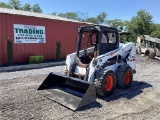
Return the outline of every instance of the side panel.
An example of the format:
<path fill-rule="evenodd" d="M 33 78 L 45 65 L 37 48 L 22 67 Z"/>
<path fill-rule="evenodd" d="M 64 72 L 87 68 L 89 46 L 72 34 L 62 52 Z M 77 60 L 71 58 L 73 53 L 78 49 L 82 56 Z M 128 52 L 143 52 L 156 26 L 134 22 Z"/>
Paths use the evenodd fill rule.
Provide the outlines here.
<path fill-rule="evenodd" d="M 159 58 L 160 56 L 160 48 L 155 47 L 157 48 L 155 48 L 156 52 L 156 54 Z"/>
<path fill-rule="evenodd" d="M 1 36 L 0 34 L 1 38 L 1 45 L 0 43 L 1 47 L 0 45 L 1 51 L 1 60 L 2 64 L 5 63 L 7 63 L 8 62 L 7 57 L 7 38 L 9 37 L 8 32 L 10 31 L 7 30 L 8 22 L 7 24 L 7 20 L 6 16 L 8 15 L 2 14 L 1 15 Z"/>
<path fill-rule="evenodd" d="M 127 62 L 132 69 L 135 70 L 136 70 L 136 46 L 135 48 L 134 44 L 132 44 L 131 49 L 130 56 L 128 57 L 129 59 Z"/>
<path fill-rule="evenodd" d="M 2 36 L 0 34 L 0 67 L 2 63 Z M 1 22 L 2 22 L 1 18 L 2 18 L 0 13 L 0 33 L 2 33 L 2 27 Z"/>
<path fill-rule="evenodd" d="M 116 49 L 100 56 L 98 57 L 97 58 L 97 66 L 100 66 L 105 69 L 109 69 L 114 71 L 114 72 L 116 71 L 118 66 L 123 63 L 122 61 L 123 59 L 126 60 L 128 65 L 134 70 L 136 69 L 136 63 L 135 61 L 136 57 L 135 59 L 136 55 L 136 47 L 134 43 L 129 43 L 127 44 L 123 44 L 123 45 L 121 44 L 118 49 Z M 113 58 L 117 56 L 119 55 L 121 56 L 121 62 L 119 61 L 118 63 L 117 60 L 119 59 L 109 61 L 109 59 Z"/>

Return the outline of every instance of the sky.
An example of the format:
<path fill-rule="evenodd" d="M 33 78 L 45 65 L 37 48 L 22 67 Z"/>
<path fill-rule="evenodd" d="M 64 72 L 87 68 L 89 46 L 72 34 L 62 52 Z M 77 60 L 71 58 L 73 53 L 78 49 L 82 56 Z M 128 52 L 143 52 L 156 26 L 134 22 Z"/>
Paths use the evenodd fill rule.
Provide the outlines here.
<path fill-rule="evenodd" d="M 98 14 L 102 12 L 106 12 L 108 14 L 107 19 L 108 20 L 110 20 L 118 18 L 124 20 L 129 20 L 134 16 L 136 16 L 137 11 L 144 9 L 148 12 L 153 16 L 153 19 L 152 19 L 154 23 L 159 23 L 160 25 L 160 0 L 21 0 L 21 4 L 23 5 L 26 3 L 30 3 L 31 5 L 35 4 L 39 4 L 44 14 L 50 14 L 53 12 L 61 13 L 70 12 L 75 12 L 84 13 L 86 17 L 87 16 L 90 17 L 94 17 L 98 15 Z M 9 0 L 0 0 L 0 2 L 4 2 L 8 3 Z"/>

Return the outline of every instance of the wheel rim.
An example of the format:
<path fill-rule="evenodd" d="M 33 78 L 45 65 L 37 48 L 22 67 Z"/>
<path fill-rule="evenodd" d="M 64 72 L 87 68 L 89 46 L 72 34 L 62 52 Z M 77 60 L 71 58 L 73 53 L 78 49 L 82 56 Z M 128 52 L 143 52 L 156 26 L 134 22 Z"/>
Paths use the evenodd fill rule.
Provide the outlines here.
<path fill-rule="evenodd" d="M 107 76 L 105 82 L 105 86 L 104 87 L 106 91 L 111 91 L 113 87 L 113 76 Z"/>
<path fill-rule="evenodd" d="M 131 72 L 129 71 L 127 71 L 125 75 L 125 79 L 124 82 L 125 84 L 129 84 L 131 80 Z"/>

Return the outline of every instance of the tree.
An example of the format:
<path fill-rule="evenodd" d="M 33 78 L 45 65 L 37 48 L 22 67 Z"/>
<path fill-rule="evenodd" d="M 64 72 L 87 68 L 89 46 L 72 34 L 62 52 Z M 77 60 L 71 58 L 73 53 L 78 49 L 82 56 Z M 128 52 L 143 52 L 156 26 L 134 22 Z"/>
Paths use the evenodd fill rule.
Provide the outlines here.
<path fill-rule="evenodd" d="M 25 4 L 22 9 L 25 11 L 32 11 L 31 5 L 29 4 Z"/>
<path fill-rule="evenodd" d="M 61 13 L 53 12 L 52 15 L 54 15 L 66 18 L 75 20 L 82 21 L 84 20 L 83 17 L 79 17 L 82 16 L 77 12 L 71 12 Z"/>
<path fill-rule="evenodd" d="M 37 4 L 35 4 L 32 8 L 32 10 L 33 12 L 42 13 L 42 11 L 39 5 Z"/>
<path fill-rule="evenodd" d="M 85 22 L 85 21 L 88 17 L 88 13 L 86 13 L 78 11 L 79 12 L 75 12 L 79 15 L 78 16 L 77 20 L 80 21 Z"/>
<path fill-rule="evenodd" d="M 160 38 L 160 24 L 152 24 L 152 29 L 151 36 L 156 38 Z"/>
<path fill-rule="evenodd" d="M 105 12 L 103 12 L 101 13 L 95 17 L 90 17 L 85 20 L 84 21 L 96 24 L 104 24 L 104 23 L 106 19 L 107 15 Z"/>
<path fill-rule="evenodd" d="M 78 18 L 78 14 L 75 12 L 67 12 L 65 13 L 59 13 L 58 16 L 59 16 L 70 19 L 77 20 Z"/>
<path fill-rule="evenodd" d="M 21 9 L 21 5 L 20 0 L 9 0 L 9 4 L 13 10 L 14 9 L 20 10 Z"/>
<path fill-rule="evenodd" d="M 132 17 L 130 24 L 129 23 L 129 28 L 134 30 L 136 32 L 134 33 L 141 34 L 149 34 L 147 35 L 151 34 L 151 30 L 150 27 L 151 29 L 152 19 L 152 15 L 144 10 L 141 10 L 137 12 L 137 16 Z"/>
<path fill-rule="evenodd" d="M 83 21 L 92 23 L 97 24 L 104 24 L 105 20 L 106 20 L 107 14 L 104 12 L 101 13 L 95 17 L 90 17 Z"/>
<path fill-rule="evenodd" d="M 57 12 L 52 12 L 52 15 L 56 15 L 57 17 Z"/>
<path fill-rule="evenodd" d="M 10 5 L 3 2 L 0 2 L 0 8 L 11 8 L 11 6 Z"/>
<path fill-rule="evenodd" d="M 125 20 L 123 23 L 123 24 L 125 27 L 126 32 L 128 30 L 130 30 L 129 25 L 131 24 L 129 20 Z M 132 30 L 132 29 L 131 28 L 131 30 Z"/>
<path fill-rule="evenodd" d="M 97 18 L 93 17 L 89 17 L 91 18 L 87 18 L 87 19 L 83 21 L 93 23 L 95 24 L 98 24 L 98 22 Z"/>
<path fill-rule="evenodd" d="M 107 20 L 106 23 L 107 24 L 112 27 L 117 28 L 123 26 L 124 26 L 124 22 L 120 19 L 116 19 L 112 20 Z"/>
<path fill-rule="evenodd" d="M 96 16 L 98 17 L 96 17 L 99 24 L 103 24 L 105 22 L 107 15 L 105 12 L 103 12 L 98 15 Z"/>
<path fill-rule="evenodd" d="M 88 22 L 96 24 L 104 24 L 105 20 L 106 20 L 107 14 L 104 12 L 101 13 L 95 17 L 88 17 L 87 18 L 86 13 L 78 12 L 71 12 L 61 13 L 53 12 L 52 15 L 55 15 L 66 18 L 80 21 L 84 22 Z"/>

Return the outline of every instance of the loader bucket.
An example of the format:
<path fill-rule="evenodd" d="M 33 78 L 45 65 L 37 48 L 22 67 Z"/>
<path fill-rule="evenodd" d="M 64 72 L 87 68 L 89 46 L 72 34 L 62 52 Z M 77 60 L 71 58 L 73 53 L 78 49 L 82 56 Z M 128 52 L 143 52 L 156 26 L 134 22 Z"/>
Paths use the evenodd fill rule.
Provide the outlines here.
<path fill-rule="evenodd" d="M 96 98 L 96 93 L 95 88 L 93 83 L 91 84 L 87 82 L 83 81 L 82 80 L 67 76 L 63 75 L 56 74 L 54 73 L 50 73 L 40 86 L 38 89 L 39 93 L 40 94 L 56 102 L 73 110 L 76 110 L 81 107 L 91 103 L 95 102 L 97 97 Z"/>

